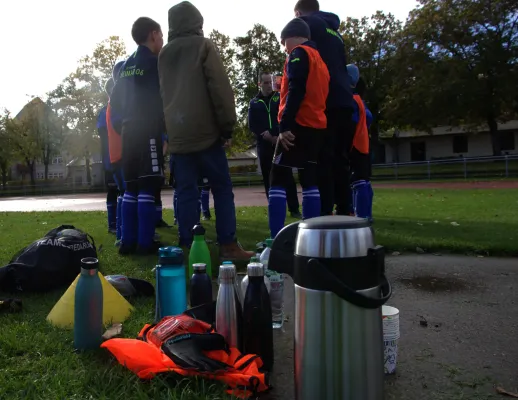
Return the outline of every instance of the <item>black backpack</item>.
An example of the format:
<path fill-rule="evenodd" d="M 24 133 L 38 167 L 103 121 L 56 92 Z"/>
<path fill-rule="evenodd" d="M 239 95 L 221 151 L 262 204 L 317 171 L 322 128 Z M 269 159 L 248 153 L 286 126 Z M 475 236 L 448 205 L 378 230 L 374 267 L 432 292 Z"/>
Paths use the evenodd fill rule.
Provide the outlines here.
<path fill-rule="evenodd" d="M 16 291 L 31 292 L 42 292 L 54 290 L 71 284 L 80 272 L 81 260 L 86 257 L 97 257 L 95 243 L 92 237 L 71 225 L 63 225 L 50 231 L 42 238 L 21 250 L 13 257 L 9 264 L 0 269 L 0 291 L 12 292 Z"/>

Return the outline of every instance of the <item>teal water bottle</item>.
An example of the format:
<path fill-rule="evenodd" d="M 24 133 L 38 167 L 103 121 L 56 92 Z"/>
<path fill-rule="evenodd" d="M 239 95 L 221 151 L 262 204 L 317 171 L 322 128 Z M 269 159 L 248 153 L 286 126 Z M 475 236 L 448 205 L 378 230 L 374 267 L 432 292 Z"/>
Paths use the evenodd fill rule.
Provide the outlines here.
<path fill-rule="evenodd" d="M 98 259 L 91 257 L 81 259 L 81 272 L 75 289 L 74 312 L 74 347 L 78 350 L 89 350 L 99 348 L 102 341 L 103 327 L 103 293 L 101 281 L 98 275 Z"/>
<path fill-rule="evenodd" d="M 184 263 L 184 255 L 181 248 L 169 246 L 160 248 L 159 253 L 158 265 L 156 267 L 156 320 L 158 321 L 164 317 L 178 315 L 184 312 L 187 308 L 186 285 L 186 273 Z"/>

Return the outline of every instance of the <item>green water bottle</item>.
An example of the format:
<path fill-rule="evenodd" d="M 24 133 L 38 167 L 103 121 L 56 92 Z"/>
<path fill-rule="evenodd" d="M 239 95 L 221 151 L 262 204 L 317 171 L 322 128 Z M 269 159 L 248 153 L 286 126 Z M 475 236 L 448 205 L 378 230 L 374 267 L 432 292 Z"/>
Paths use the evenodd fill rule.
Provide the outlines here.
<path fill-rule="evenodd" d="M 193 235 L 193 242 L 190 250 L 189 257 L 189 271 L 188 276 L 192 276 L 194 272 L 193 265 L 194 264 L 202 263 L 206 265 L 206 272 L 208 276 L 212 279 L 211 257 L 209 249 L 205 240 L 205 229 L 200 223 L 194 226 L 192 231 Z"/>

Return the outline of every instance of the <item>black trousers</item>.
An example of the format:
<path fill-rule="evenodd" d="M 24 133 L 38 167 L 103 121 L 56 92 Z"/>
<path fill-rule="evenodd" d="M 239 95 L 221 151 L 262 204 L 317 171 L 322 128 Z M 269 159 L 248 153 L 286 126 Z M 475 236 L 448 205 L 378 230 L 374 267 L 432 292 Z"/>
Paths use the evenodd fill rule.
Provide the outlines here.
<path fill-rule="evenodd" d="M 336 205 L 336 213 L 339 215 L 349 215 L 352 209 L 352 193 L 350 185 L 350 176 L 349 159 L 348 155 L 351 148 L 354 134 L 354 123 L 352 120 L 352 110 L 348 109 L 331 109 L 326 111 L 328 122 L 328 126 L 321 149 L 317 169 L 319 188 L 321 200 L 321 215 L 332 215 L 335 203 Z"/>
<path fill-rule="evenodd" d="M 269 198 L 270 180 L 274 150 L 273 146 L 268 146 L 270 147 L 263 146 L 260 151 L 258 150 L 259 159 L 263 182 L 267 199 Z M 291 169 L 288 171 L 283 172 L 286 177 L 286 192 L 288 209 L 290 213 L 299 213 L 299 203 L 296 183 Z"/>

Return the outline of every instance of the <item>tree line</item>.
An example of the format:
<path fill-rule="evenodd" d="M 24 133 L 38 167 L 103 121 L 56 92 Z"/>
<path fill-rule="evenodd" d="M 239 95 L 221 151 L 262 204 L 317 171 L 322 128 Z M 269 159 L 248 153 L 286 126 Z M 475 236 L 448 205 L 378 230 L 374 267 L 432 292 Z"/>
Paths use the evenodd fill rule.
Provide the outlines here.
<path fill-rule="evenodd" d="M 399 130 L 413 129 L 431 132 L 434 127 L 442 125 L 464 126 L 467 130 L 484 125 L 491 134 L 493 155 L 501 155 L 498 124 L 518 117 L 518 3 L 514 0 L 420 0 L 405 22 L 397 20 L 392 14 L 379 11 L 370 17 L 343 19 L 340 29 L 349 62 L 357 64 L 367 85 L 366 101 L 375 118 L 371 133 L 374 154 L 379 137 L 389 137 Z M 45 103 L 58 118 L 52 124 L 54 135 L 45 134 L 43 128 L 34 129 L 36 118 L 14 119 L 7 112 L 0 121 L 0 168 L 2 175 L 13 158 L 23 160 L 31 171 L 31 179 L 34 183 L 34 162 L 47 160 L 50 154 L 60 152 L 64 145 L 69 154 L 86 159 L 87 167 L 92 154 L 99 152 L 99 142 L 96 132 L 97 113 L 107 100 L 103 88 L 115 62 L 126 57 L 126 49 L 119 37 L 111 37 L 97 45 L 93 52 L 79 61 L 77 68 L 55 89 L 45 95 Z M 218 48 L 234 90 L 238 119 L 231 152 L 243 151 L 254 143 L 247 127 L 246 115 L 249 101 L 257 94 L 257 83 L 261 70 L 281 75 L 285 58 L 276 35 L 261 24 L 256 24 L 243 36 L 232 38 L 216 30 L 208 34 Z M 26 142 L 19 140 L 21 131 Z"/>

